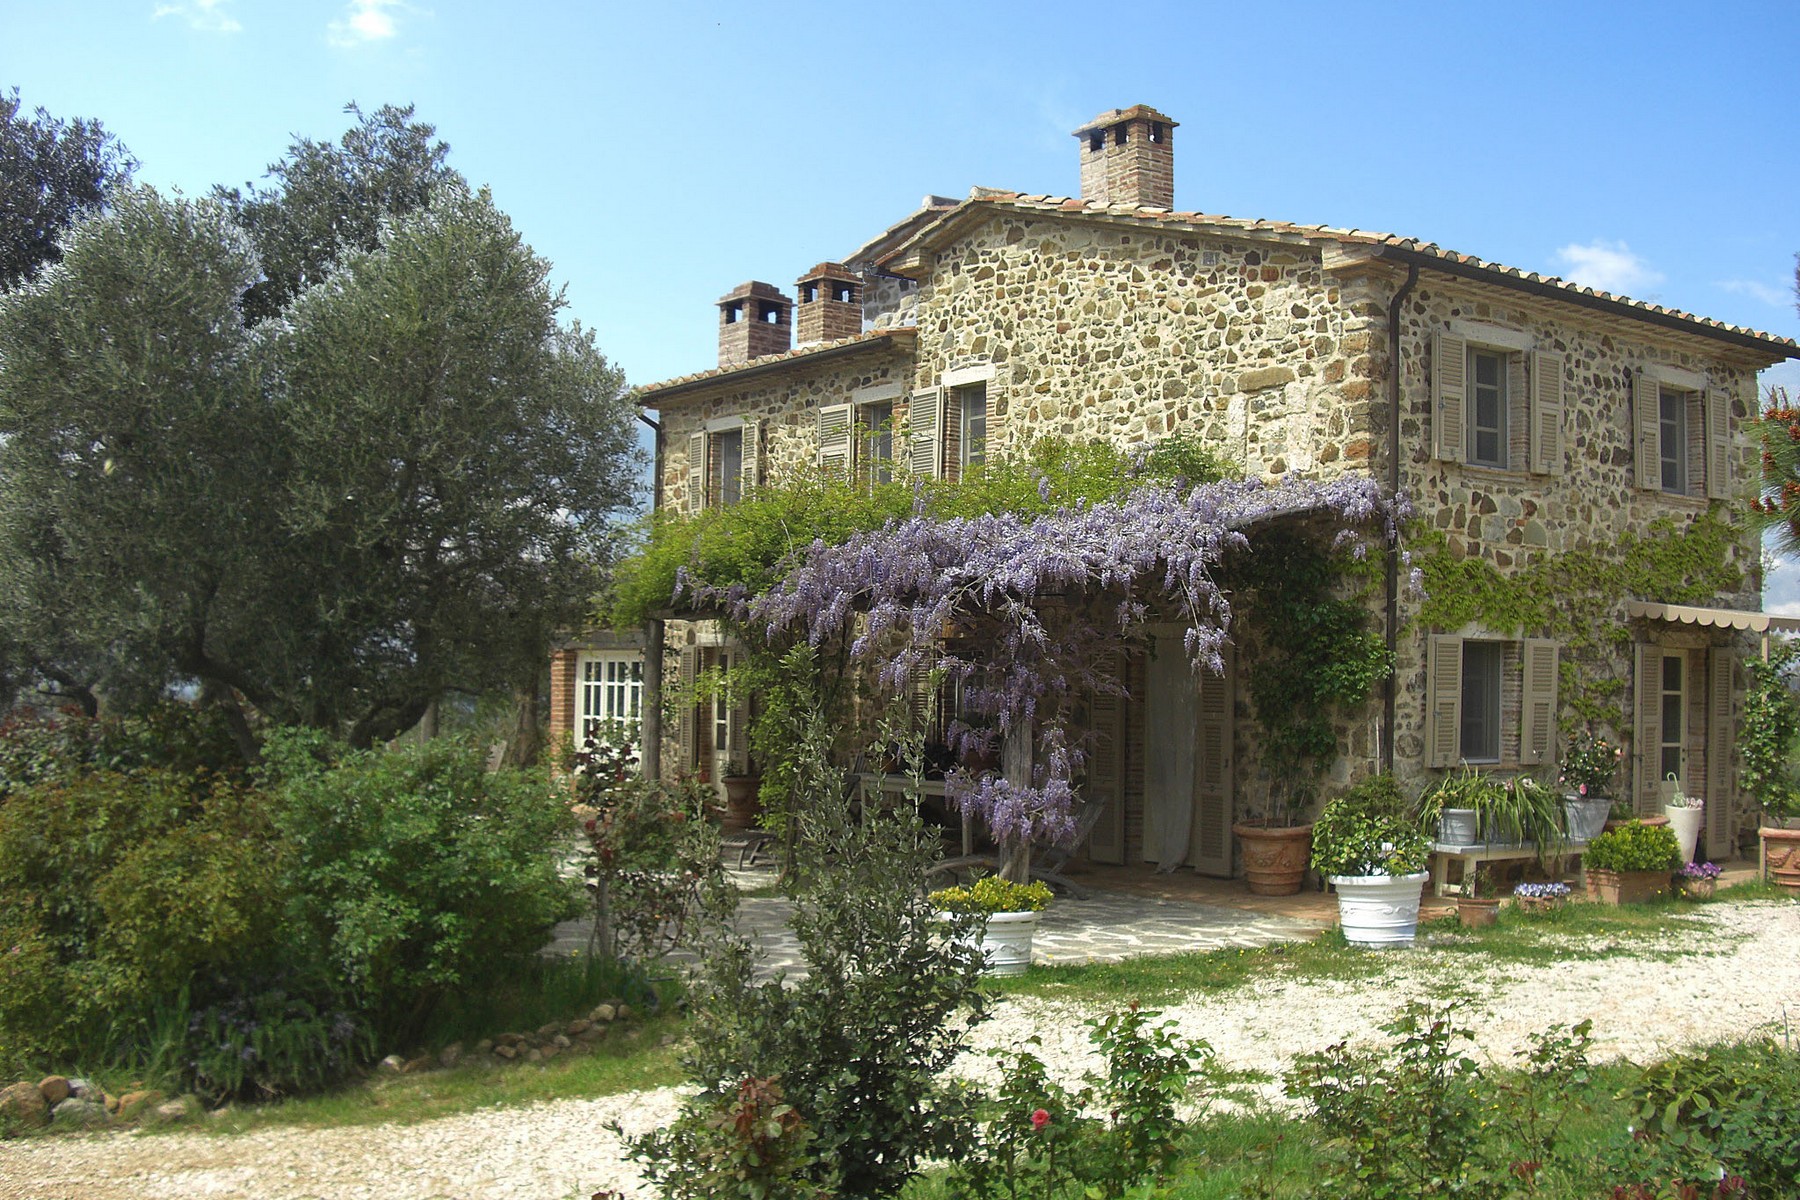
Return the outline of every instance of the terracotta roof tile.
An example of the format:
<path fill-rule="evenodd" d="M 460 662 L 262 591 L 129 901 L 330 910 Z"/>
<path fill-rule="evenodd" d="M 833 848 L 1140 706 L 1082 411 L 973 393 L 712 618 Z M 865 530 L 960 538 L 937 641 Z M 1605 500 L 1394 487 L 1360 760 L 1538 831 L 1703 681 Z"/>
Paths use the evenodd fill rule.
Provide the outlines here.
<path fill-rule="evenodd" d="M 798 347 L 779 354 L 767 355 L 742 363 L 719 367 L 680 376 L 633 389 L 641 396 L 668 391 L 749 371 L 845 351 L 862 344 L 872 344 L 885 340 L 908 340 L 917 332 L 914 326 L 897 326 L 862 333 L 852 337 Z"/>

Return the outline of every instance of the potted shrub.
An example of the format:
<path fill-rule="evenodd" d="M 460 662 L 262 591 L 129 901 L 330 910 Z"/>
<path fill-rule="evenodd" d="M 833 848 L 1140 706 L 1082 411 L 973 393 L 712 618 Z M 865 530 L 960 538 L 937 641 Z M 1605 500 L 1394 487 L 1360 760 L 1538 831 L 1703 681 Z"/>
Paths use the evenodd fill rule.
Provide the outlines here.
<path fill-rule="evenodd" d="M 1565 790 L 1564 801 L 1569 838 L 1579 841 L 1589 841 L 1603 832 L 1610 813 L 1613 784 L 1623 752 L 1621 748 L 1588 730 L 1571 736 L 1565 748 L 1559 782 Z"/>
<path fill-rule="evenodd" d="M 1641 903 L 1667 893 L 1671 874 L 1679 864 L 1679 847 L 1675 834 L 1665 825 L 1651 825 L 1634 821 L 1594 839 L 1585 849 L 1585 873 L 1590 896 L 1610 904 Z"/>
<path fill-rule="evenodd" d="M 1312 864 L 1336 888 L 1344 937 L 1353 944 L 1375 947 L 1410 945 L 1414 938 L 1430 843 L 1415 813 L 1409 812 L 1392 777 L 1385 774 L 1366 780 L 1327 804 L 1314 824 Z"/>
<path fill-rule="evenodd" d="M 1294 819 L 1295 806 L 1288 791 L 1278 782 L 1271 787 L 1267 809 L 1232 824 L 1232 831 L 1239 841 L 1248 889 L 1254 895 L 1280 896 L 1297 894 L 1302 887 L 1311 851 L 1313 826 L 1309 823 L 1297 823 Z"/>
<path fill-rule="evenodd" d="M 978 936 L 984 959 L 984 973 L 994 975 L 1016 975 L 1024 973 L 1031 960 L 1032 942 L 1038 915 L 1053 899 L 1048 885 L 1038 881 L 1022 884 L 994 876 L 986 876 L 967 886 L 954 886 L 929 893 L 928 900 L 949 922 L 961 917 L 973 936 Z"/>
<path fill-rule="evenodd" d="M 1696 900 L 1707 900 L 1713 897 L 1719 879 L 1722 873 L 1720 868 L 1712 862 L 1699 863 L 1688 861 L 1681 866 L 1676 875 L 1676 885 L 1685 898 Z"/>
<path fill-rule="evenodd" d="M 1704 816 L 1704 802 L 1702 798 L 1688 796 L 1677 786 L 1665 807 L 1665 814 L 1680 846 L 1680 861 L 1685 864 L 1692 862 Z M 1672 774 L 1668 778 L 1672 784 L 1675 778 Z"/>
<path fill-rule="evenodd" d="M 1791 754 L 1800 731 L 1800 711 L 1788 675 L 1796 655 L 1795 643 L 1781 643 L 1763 660 L 1751 660 L 1748 664 L 1751 680 L 1739 729 L 1740 783 L 1764 814 L 1759 829 L 1764 874 L 1792 894 L 1800 895 L 1800 829 L 1793 828 L 1794 818 L 1800 815 L 1800 787 L 1796 783 Z"/>

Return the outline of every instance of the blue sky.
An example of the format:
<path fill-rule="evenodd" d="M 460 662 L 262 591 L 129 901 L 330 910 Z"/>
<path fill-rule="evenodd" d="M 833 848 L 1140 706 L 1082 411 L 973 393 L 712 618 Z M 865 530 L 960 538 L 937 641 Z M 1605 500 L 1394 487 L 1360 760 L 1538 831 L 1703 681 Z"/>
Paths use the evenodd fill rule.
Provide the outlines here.
<path fill-rule="evenodd" d="M 976 185 L 1067 195 L 1077 190 L 1075 127 L 1105 108 L 1147 102 L 1178 120 L 1176 202 L 1182 209 L 1388 231 L 1786 336 L 1800 337 L 1792 287 L 1800 234 L 1800 133 L 1793 80 L 1800 61 L 1800 3 L 1229 4 L 917 3 L 476 3 L 445 0 L 0 0 L 0 86 L 18 86 L 26 106 L 101 119 L 141 161 L 140 179 L 193 193 L 259 178 L 295 134 L 334 139 L 348 125 L 344 104 L 413 103 L 452 146 L 451 163 L 493 194 L 566 287 L 569 306 L 636 383 L 711 366 L 716 355 L 714 299 L 752 277 L 788 287 L 815 262 L 839 257 L 934 193 L 960 196 Z M 1800 396 L 1800 362 L 1769 376 Z"/>

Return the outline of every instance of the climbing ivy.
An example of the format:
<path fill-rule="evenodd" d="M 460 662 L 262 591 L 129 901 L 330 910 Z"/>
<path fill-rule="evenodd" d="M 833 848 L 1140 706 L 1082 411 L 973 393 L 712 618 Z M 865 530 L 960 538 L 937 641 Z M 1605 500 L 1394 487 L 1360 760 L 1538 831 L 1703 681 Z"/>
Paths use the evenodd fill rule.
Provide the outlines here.
<path fill-rule="evenodd" d="M 1623 597 L 1653 598 L 1666 603 L 1704 605 L 1743 587 L 1743 571 L 1732 559 L 1743 542 L 1743 530 L 1717 506 L 1684 525 L 1671 517 L 1657 518 L 1642 535 L 1627 533 L 1617 541 L 1558 553 L 1545 553 L 1506 576 L 1485 558 L 1455 554 L 1442 532 L 1416 527 L 1408 532 L 1426 596 L 1417 619 L 1429 627 L 1455 629 L 1475 622 L 1501 635 L 1552 637 L 1564 646 L 1559 677 L 1565 733 L 1594 724 L 1623 728 L 1626 716 L 1620 700 L 1626 685 L 1617 649 L 1631 643 L 1630 631 L 1617 617 L 1616 603 Z"/>

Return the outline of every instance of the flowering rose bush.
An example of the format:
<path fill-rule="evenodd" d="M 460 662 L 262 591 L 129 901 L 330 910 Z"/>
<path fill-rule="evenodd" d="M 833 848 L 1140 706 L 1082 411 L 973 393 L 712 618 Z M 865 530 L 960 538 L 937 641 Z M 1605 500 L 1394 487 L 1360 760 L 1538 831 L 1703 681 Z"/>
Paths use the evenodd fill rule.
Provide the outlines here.
<path fill-rule="evenodd" d="M 1559 783 L 1583 797 L 1606 795 L 1610 791 L 1623 755 L 1621 748 L 1589 731 L 1584 731 L 1571 737 L 1565 749 Z"/>

